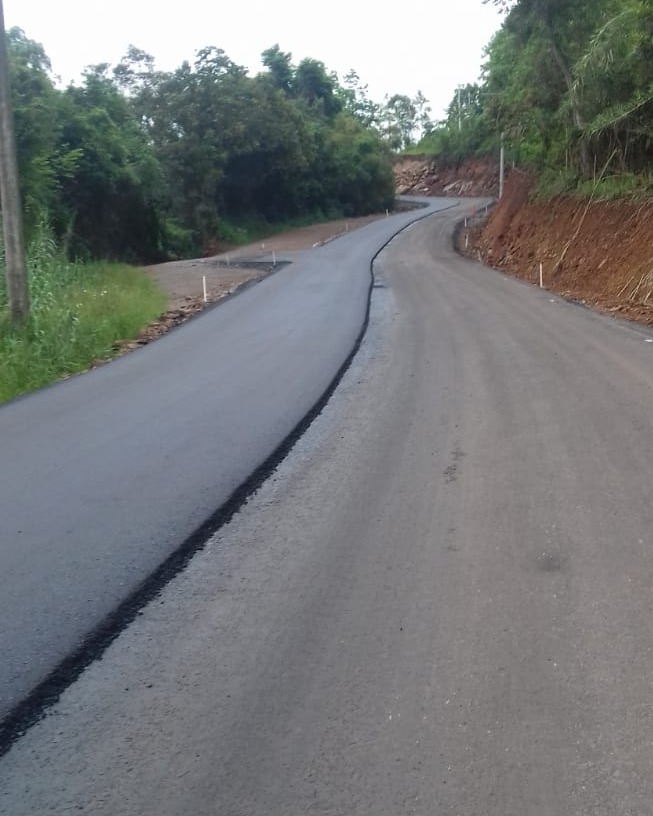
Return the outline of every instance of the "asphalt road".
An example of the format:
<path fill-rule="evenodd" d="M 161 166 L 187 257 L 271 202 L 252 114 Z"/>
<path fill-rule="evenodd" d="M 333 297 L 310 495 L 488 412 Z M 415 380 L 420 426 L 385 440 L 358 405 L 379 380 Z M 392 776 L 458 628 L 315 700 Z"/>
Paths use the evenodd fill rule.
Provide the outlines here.
<path fill-rule="evenodd" d="M 0 813 L 15 816 L 32 813 L 159 816 L 372 816 L 646 816 L 653 804 L 653 655 L 652 456 L 653 337 L 645 331 L 594 314 L 454 256 L 447 240 L 454 215 L 443 214 L 412 227 L 390 245 L 378 262 L 369 329 L 359 352 L 329 403 L 270 479 L 65 695 L 47 719 L 36 726 L 0 761 Z"/>
<path fill-rule="evenodd" d="M 417 210 L 382 220 L 313 251 L 297 254 L 289 267 L 151 345 L 95 371 L 0 407 L 0 720 L 60 664 L 157 567 L 209 518 L 275 449 L 319 399 L 354 346 L 367 312 L 371 257 L 403 224 L 456 202 L 442 199 L 429 202 L 429 210 Z"/>

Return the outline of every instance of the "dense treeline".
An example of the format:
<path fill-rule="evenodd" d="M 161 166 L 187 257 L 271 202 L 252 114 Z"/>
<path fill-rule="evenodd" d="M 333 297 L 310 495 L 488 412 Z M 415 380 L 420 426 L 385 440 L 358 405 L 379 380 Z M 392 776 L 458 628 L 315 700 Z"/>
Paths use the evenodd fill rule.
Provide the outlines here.
<path fill-rule="evenodd" d="M 392 207 L 393 197 L 390 139 L 382 137 L 383 128 L 397 143 L 409 137 L 401 129 L 390 105 L 382 115 L 353 71 L 341 85 L 319 60 L 305 59 L 297 65 L 277 45 L 263 53 L 264 71 L 251 77 L 220 49 L 209 47 L 199 51 L 193 64 L 186 62 L 173 72 L 157 71 L 152 57 L 132 46 L 118 66 L 99 65 L 86 70 L 82 83 L 61 90 L 53 83 L 47 54 L 18 28 L 8 32 L 19 167 L 28 233 L 45 217 L 70 256 L 149 260 L 193 253 L 216 237 L 231 239 L 242 225 L 261 225 L 332 214 L 357 215 Z M 395 107 L 405 97 L 394 97 Z"/>
<path fill-rule="evenodd" d="M 610 179 L 615 192 L 650 186 L 653 167 L 653 0 L 483 0 L 501 7 L 505 14 L 503 24 L 487 48 L 487 57 L 480 84 L 457 89 L 444 122 L 440 123 L 422 143 L 421 148 L 453 158 L 497 149 L 502 131 L 512 160 L 537 170 L 552 185 L 562 190 L 572 188 L 585 180 Z"/>

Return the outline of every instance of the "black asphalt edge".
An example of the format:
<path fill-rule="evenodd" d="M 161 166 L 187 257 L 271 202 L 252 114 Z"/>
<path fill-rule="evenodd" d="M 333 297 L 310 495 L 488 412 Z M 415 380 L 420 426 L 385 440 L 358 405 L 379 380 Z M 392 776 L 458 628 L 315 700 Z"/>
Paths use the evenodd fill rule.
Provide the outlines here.
<path fill-rule="evenodd" d="M 374 264 L 377 258 L 396 237 L 419 221 L 440 214 L 460 205 L 456 203 L 448 207 L 420 216 L 401 227 L 379 248 L 370 261 L 370 281 L 363 324 L 351 351 L 318 401 L 280 444 L 209 518 L 201 525 L 111 613 L 89 633 L 79 647 L 66 658 L 21 702 L 12 709 L 0 722 L 0 758 L 8 752 L 12 746 L 28 729 L 46 716 L 49 708 L 56 704 L 63 692 L 77 679 L 90 664 L 97 660 L 120 634 L 161 591 L 169 581 L 182 571 L 192 558 L 218 530 L 232 519 L 252 494 L 267 480 L 322 411 L 350 366 L 360 347 L 369 325 L 372 292 L 374 287 Z"/>

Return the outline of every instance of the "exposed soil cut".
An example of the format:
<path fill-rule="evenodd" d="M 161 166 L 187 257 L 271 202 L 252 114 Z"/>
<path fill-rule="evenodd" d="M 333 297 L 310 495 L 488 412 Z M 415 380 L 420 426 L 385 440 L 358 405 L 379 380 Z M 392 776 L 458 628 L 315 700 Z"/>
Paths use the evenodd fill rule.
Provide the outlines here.
<path fill-rule="evenodd" d="M 531 199 L 534 178 L 515 170 L 507 182 L 504 197 L 492 212 L 485 226 L 461 230 L 458 235 L 459 247 L 463 251 L 467 239 L 469 254 L 480 255 L 487 264 L 533 283 L 539 283 L 539 268 L 542 263 L 544 287 L 564 296 L 607 312 L 653 326 L 653 201 L 588 201 L 567 196 L 544 202 Z"/>
<path fill-rule="evenodd" d="M 394 165 L 396 191 L 398 195 L 411 194 L 433 196 L 465 196 L 474 197 L 497 196 L 499 189 L 499 163 L 484 159 L 470 159 L 455 165 L 442 164 L 430 158 L 422 156 L 408 156 L 397 159 Z"/>

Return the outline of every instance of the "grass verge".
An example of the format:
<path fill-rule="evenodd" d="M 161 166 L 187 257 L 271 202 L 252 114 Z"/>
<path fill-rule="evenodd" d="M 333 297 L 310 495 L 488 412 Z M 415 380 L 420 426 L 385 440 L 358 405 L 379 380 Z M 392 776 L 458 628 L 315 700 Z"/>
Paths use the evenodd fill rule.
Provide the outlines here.
<path fill-rule="evenodd" d="M 72 263 L 61 257 L 48 237 L 40 235 L 30 249 L 28 263 L 31 303 L 31 314 L 26 324 L 19 329 L 13 329 L 10 323 L 4 286 L 4 269 L 0 286 L 0 403 L 86 369 L 96 360 L 112 356 L 118 341 L 134 338 L 142 328 L 161 314 L 166 306 L 166 297 L 142 271 L 125 265 L 101 262 L 89 263 Z"/>

